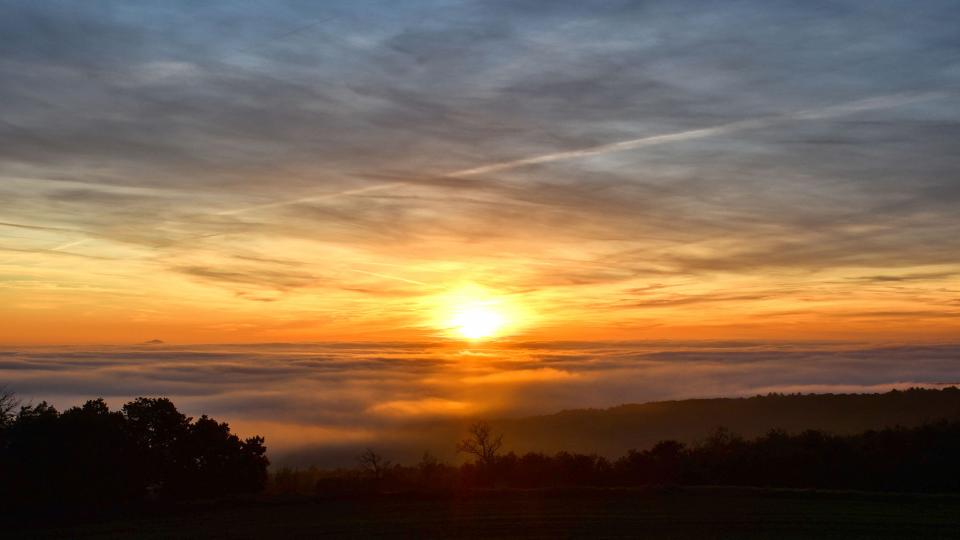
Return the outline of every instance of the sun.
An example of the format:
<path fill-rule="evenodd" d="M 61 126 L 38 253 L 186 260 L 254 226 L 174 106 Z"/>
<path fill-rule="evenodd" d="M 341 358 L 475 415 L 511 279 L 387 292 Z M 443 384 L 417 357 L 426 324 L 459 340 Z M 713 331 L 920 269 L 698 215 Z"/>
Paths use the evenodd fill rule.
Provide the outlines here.
<path fill-rule="evenodd" d="M 448 338 L 475 341 L 496 339 L 516 334 L 531 324 L 531 310 L 520 303 L 519 298 L 479 285 L 468 283 L 456 287 L 452 287 L 445 292 L 426 299 L 424 307 L 428 325 L 439 331 Z"/>
<path fill-rule="evenodd" d="M 466 306 L 456 312 L 451 320 L 451 326 L 464 337 L 470 339 L 479 339 L 493 337 L 504 324 L 504 316 L 492 308 L 483 306 Z"/>

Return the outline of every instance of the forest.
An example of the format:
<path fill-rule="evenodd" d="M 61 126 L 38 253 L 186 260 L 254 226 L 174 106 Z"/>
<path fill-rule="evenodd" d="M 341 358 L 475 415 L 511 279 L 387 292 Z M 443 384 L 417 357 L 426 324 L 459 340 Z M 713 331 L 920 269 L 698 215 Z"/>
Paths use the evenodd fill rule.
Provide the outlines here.
<path fill-rule="evenodd" d="M 485 421 L 473 424 L 457 447 L 470 458 L 460 466 L 443 463 L 427 452 L 416 466 L 394 464 L 371 448 L 358 455 L 357 467 L 328 470 L 315 468 L 299 469 L 280 468 L 273 476 L 269 489 L 275 493 L 313 493 L 330 496 L 347 493 L 410 491 L 467 491 L 472 489 L 511 488 L 520 489 L 618 487 L 681 485 L 741 486 L 893 492 L 944 493 L 960 491 L 960 422 L 944 420 L 915 427 L 893 427 L 850 435 L 833 435 L 816 429 L 792 434 L 777 429 L 748 440 L 721 427 L 693 446 L 666 439 L 645 450 L 632 449 L 615 460 L 597 455 L 562 451 L 554 454 L 501 452 L 504 442 Z"/>
<path fill-rule="evenodd" d="M 0 498 L 6 510 L 13 512 L 66 509 L 100 509 L 142 502 L 187 500 L 261 491 L 266 486 L 268 461 L 263 438 L 253 437 L 242 440 L 230 431 L 229 425 L 204 416 L 194 419 L 182 414 L 169 399 L 140 397 L 126 404 L 118 411 L 111 411 L 103 399 L 95 399 L 61 412 L 44 402 L 33 405 L 21 405 L 11 393 L 0 395 Z"/>
<path fill-rule="evenodd" d="M 924 493 L 960 493 L 960 421 L 947 411 L 943 418 L 912 426 L 891 426 L 840 435 L 817 429 L 790 431 L 775 428 L 757 437 L 743 437 L 721 426 L 692 443 L 667 439 L 643 449 L 630 449 L 614 459 L 591 452 L 515 452 L 494 423 L 478 420 L 469 425 L 458 441 L 449 441 L 461 458 L 451 464 L 425 451 L 417 463 L 396 463 L 373 447 L 358 453 L 354 466 L 337 468 L 269 468 L 265 440 L 258 436 L 242 439 L 230 431 L 229 425 L 203 415 L 195 419 L 180 412 L 170 399 L 139 397 L 113 412 L 101 398 L 59 412 L 49 404 L 21 405 L 11 393 L 0 396 L 0 496 L 7 512 L 70 509 L 90 510 L 242 496 L 272 497 L 293 494 L 337 498 L 404 492 L 453 493 L 495 489 L 626 488 L 649 486 L 735 486 Z M 952 397 L 957 389 L 918 392 L 926 400 L 935 392 Z"/>
<path fill-rule="evenodd" d="M 664 440 L 674 440 L 689 446 L 697 444 L 720 427 L 751 440 L 765 435 L 773 429 L 795 434 L 812 429 L 835 435 L 852 435 L 896 426 L 917 427 L 944 419 L 960 421 L 960 391 L 952 385 L 939 388 L 913 388 L 874 393 L 770 393 L 745 397 L 702 398 L 625 404 L 603 409 L 570 409 L 546 415 L 486 418 L 503 436 L 508 449 L 522 455 L 529 452 L 553 455 L 559 452 L 597 454 L 614 461 L 631 449 L 647 449 Z M 470 421 L 458 418 L 442 418 L 408 422 L 396 429 L 385 428 L 374 441 L 366 443 L 395 462 L 407 464 L 418 463 L 425 449 L 442 461 L 458 462 L 463 455 L 457 455 L 454 442 L 460 440 Z M 363 446 L 355 445 L 304 446 L 292 449 L 272 448 L 271 456 L 275 465 L 299 468 L 317 467 L 331 469 L 353 466 Z"/>

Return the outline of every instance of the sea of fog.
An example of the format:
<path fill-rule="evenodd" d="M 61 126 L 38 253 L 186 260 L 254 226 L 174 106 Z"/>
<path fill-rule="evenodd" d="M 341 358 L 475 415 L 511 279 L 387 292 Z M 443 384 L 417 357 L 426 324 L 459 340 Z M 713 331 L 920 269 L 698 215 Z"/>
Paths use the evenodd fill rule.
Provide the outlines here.
<path fill-rule="evenodd" d="M 241 436 L 264 434 L 273 457 L 296 452 L 306 448 L 348 449 L 375 444 L 385 437 L 402 437 L 405 427 L 483 418 L 498 418 L 550 413 L 565 409 L 599 407 L 666 399 L 752 395 L 773 392 L 870 392 L 913 386 L 935 386 L 960 380 L 960 344 L 903 345 L 824 342 L 713 342 L 508 342 L 471 346 L 442 343 L 340 343 L 197 345 L 144 344 L 135 346 L 31 347 L 0 350 L 0 383 L 27 403 L 45 400 L 61 409 L 101 396 L 114 408 L 137 396 L 167 396 L 188 415 L 206 414 L 230 424 Z"/>

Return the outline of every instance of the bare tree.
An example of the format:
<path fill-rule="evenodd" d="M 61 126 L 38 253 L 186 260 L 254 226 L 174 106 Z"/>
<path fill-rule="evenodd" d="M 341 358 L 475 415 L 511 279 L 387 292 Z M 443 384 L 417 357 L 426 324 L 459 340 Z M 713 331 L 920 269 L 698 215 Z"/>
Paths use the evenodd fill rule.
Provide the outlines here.
<path fill-rule="evenodd" d="M 437 457 L 436 457 L 428 451 L 425 451 L 422 456 L 420 461 L 417 467 L 418 467 L 421 477 L 425 479 L 429 479 L 436 475 L 436 472 L 440 469 L 441 465 Z"/>
<path fill-rule="evenodd" d="M 15 416 L 15 411 L 20 404 L 20 402 L 12 391 L 10 391 L 5 388 L 0 388 L 0 427 L 6 426 L 12 422 Z"/>
<path fill-rule="evenodd" d="M 391 462 L 370 448 L 366 448 L 357 458 L 361 468 L 365 471 L 373 475 L 375 479 L 380 480 L 384 475 L 386 471 L 390 466 Z"/>
<path fill-rule="evenodd" d="M 457 452 L 462 453 L 471 454 L 475 456 L 480 464 L 485 465 L 492 465 L 495 461 L 502 446 L 502 434 L 494 435 L 491 427 L 487 421 L 477 421 L 469 426 L 468 431 L 468 436 L 462 440 L 457 445 Z"/>

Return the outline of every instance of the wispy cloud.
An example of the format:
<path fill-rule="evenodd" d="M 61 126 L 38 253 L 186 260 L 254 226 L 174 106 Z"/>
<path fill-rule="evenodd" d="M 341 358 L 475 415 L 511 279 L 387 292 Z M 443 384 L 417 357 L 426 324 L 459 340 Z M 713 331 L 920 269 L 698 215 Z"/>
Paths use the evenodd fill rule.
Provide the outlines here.
<path fill-rule="evenodd" d="M 371 272 L 363 270 L 355 269 L 351 269 L 352 273 L 353 272 L 359 273 L 390 280 L 394 280 L 412 284 L 416 285 L 427 286 L 428 284 L 424 282 L 409 279 L 398 276 L 390 275 L 381 273 Z"/>
<path fill-rule="evenodd" d="M 214 212 L 214 215 L 225 215 L 223 216 L 236 215 L 256 211 L 308 203 L 323 202 L 331 201 L 342 197 L 346 197 L 370 193 L 389 189 L 405 185 L 399 182 L 394 182 L 352 189 L 331 193 L 327 193 L 288 200 L 279 201 L 229 210 Z"/>
<path fill-rule="evenodd" d="M 0 121 L 1 281 L 44 285 L 8 288 L 0 340 L 140 340 L 170 333 L 196 341 L 386 337 L 422 338 L 429 296 L 471 281 L 533 306 L 538 321 L 523 330 L 558 334 L 672 337 L 692 332 L 741 337 L 784 335 L 867 337 L 953 335 L 960 232 L 956 141 L 960 140 L 957 3 L 935 0 L 909 10 L 876 9 L 859 3 L 774 5 L 756 0 L 706 8 L 687 0 L 593 4 L 570 3 L 396 3 L 375 9 L 353 2 L 298 3 L 253 1 L 234 6 L 116 7 L 112 1 L 71 8 L 49 3 L 9 3 L 0 7 Z M 921 326 L 901 317 L 842 317 L 868 313 L 940 313 Z M 664 286 L 659 292 L 635 293 L 654 282 Z M 859 279 L 913 275 L 924 279 Z M 44 305 L 45 319 L 30 315 Z"/>
<path fill-rule="evenodd" d="M 913 93 L 871 97 L 841 104 L 806 110 L 771 117 L 747 119 L 709 127 L 632 139 L 590 147 L 552 153 L 479 166 L 447 173 L 449 177 L 468 177 L 506 171 L 523 167 L 595 156 L 616 152 L 639 149 L 645 147 L 725 135 L 747 130 L 772 126 L 785 122 L 804 120 L 830 119 L 867 111 L 882 110 L 944 97 L 943 92 L 917 92 Z"/>

